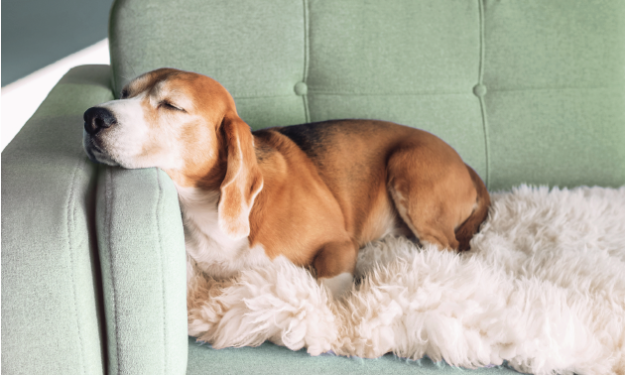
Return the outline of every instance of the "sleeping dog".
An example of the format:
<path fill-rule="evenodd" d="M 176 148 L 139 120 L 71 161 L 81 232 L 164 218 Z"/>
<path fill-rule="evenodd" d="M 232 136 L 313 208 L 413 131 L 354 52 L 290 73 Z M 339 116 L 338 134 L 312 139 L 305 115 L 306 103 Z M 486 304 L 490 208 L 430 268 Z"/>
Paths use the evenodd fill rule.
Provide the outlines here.
<path fill-rule="evenodd" d="M 468 250 L 470 240 L 487 216 L 490 198 L 483 182 L 448 144 L 428 132 L 388 122 L 368 120 L 339 120 L 251 131 L 249 126 L 238 116 L 233 98 L 218 82 L 201 74 L 165 68 L 141 75 L 122 89 L 121 98 L 88 109 L 84 114 L 84 149 L 92 160 L 108 165 L 129 168 L 159 167 L 171 177 L 178 191 L 185 229 L 188 277 L 200 271 L 217 278 L 231 277 L 248 267 L 261 267 L 282 256 L 297 265 L 314 267 L 318 280 L 338 299 L 350 289 L 358 251 L 365 244 L 390 234 L 415 236 L 419 242 L 433 244 L 442 250 Z"/>

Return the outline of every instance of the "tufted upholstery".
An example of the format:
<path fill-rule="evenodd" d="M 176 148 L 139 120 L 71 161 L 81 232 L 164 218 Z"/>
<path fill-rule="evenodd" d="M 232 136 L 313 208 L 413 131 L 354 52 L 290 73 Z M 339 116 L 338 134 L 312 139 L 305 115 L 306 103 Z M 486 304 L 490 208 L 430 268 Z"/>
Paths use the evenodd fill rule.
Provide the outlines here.
<path fill-rule="evenodd" d="M 584 0 L 519 1 L 481 0 L 394 1 L 383 2 L 302 0 L 209 2 L 197 0 L 178 1 L 175 7 L 165 0 L 145 2 L 117 1 L 112 12 L 111 47 L 116 91 L 133 76 L 164 65 L 205 73 L 221 82 L 234 95 L 241 117 L 255 128 L 340 118 L 372 118 L 392 121 L 431 131 L 450 143 L 487 182 L 489 189 L 504 189 L 522 182 L 566 186 L 585 184 L 617 186 L 625 182 L 625 48 L 625 2 L 613 0 L 590 3 Z"/>

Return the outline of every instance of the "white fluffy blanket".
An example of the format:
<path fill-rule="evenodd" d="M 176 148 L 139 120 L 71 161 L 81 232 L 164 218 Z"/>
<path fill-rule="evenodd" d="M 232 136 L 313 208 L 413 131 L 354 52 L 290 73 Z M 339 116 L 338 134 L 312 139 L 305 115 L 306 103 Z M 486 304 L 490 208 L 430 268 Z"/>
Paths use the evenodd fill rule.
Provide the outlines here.
<path fill-rule="evenodd" d="M 461 254 L 418 247 L 404 238 L 388 237 L 361 249 L 352 293 L 343 301 L 334 301 L 307 270 L 293 266 L 286 261 L 276 261 L 273 268 L 246 271 L 238 278 L 224 282 L 200 276 L 189 283 L 189 334 L 218 348 L 232 346 L 256 346 L 267 340 L 294 350 L 305 347 L 312 356 L 331 351 L 339 355 L 373 358 L 391 352 L 401 357 L 418 359 L 426 355 L 435 361 L 444 360 L 451 365 L 471 368 L 501 364 L 505 360 L 518 371 L 539 374 L 625 374 L 625 189 L 581 188 L 566 190 L 520 186 L 511 192 L 495 194 L 489 217 L 471 243 L 472 251 Z"/>

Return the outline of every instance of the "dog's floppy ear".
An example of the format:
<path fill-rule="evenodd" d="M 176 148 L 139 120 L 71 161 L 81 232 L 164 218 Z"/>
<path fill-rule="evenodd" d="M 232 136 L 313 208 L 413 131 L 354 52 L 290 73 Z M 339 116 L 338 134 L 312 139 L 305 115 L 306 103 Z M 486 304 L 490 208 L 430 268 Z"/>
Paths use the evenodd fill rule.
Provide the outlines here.
<path fill-rule="evenodd" d="M 241 239 L 250 235 L 249 215 L 255 199 L 263 187 L 263 178 L 256 160 L 253 144 L 253 138 L 249 126 L 235 114 L 228 114 L 224 119 L 221 126 L 227 150 L 227 170 L 220 188 L 221 194 L 218 206 L 218 225 L 221 230 L 233 239 Z"/>

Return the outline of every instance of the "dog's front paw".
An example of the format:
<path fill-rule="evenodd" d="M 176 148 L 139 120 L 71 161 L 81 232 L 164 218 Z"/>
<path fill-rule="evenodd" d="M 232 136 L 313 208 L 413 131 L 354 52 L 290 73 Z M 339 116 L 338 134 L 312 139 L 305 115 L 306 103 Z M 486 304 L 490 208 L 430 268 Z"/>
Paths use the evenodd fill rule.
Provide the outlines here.
<path fill-rule="evenodd" d="M 331 294 L 335 299 L 341 299 L 350 292 L 352 287 L 353 281 L 353 274 L 346 272 L 333 277 L 322 277 L 318 279 L 319 284 L 325 287 Z"/>

